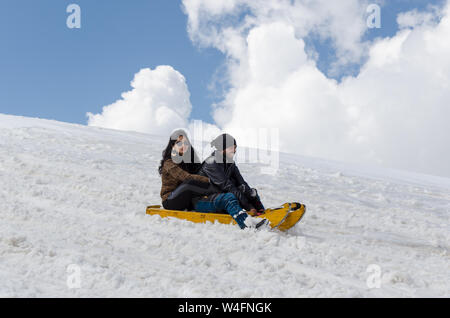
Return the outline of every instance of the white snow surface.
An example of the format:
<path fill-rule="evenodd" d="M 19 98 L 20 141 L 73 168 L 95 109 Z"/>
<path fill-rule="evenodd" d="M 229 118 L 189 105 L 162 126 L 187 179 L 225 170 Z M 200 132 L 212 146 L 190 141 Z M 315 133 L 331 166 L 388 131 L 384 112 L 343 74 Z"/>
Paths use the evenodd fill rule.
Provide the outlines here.
<path fill-rule="evenodd" d="M 240 170 L 250 185 L 257 188 L 266 206 L 277 206 L 285 202 L 299 201 L 307 205 L 307 213 L 301 222 L 287 232 L 240 230 L 237 226 L 217 224 L 196 224 L 176 219 L 165 219 L 145 214 L 146 205 L 161 203 L 159 194 L 161 183 L 157 168 L 167 137 L 103 129 L 39 119 L 0 115 L 0 297 L 435 297 L 450 297 L 449 251 L 450 233 L 450 179 L 377 168 L 357 166 L 281 153 L 279 169 L 277 175 L 262 175 L 258 165 L 240 164 Z"/>

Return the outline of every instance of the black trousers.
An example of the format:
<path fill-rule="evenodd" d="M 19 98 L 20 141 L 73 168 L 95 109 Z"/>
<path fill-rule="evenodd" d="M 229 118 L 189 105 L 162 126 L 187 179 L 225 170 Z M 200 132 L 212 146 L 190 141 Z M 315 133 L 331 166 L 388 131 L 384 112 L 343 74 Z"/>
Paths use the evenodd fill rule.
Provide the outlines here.
<path fill-rule="evenodd" d="M 205 183 L 193 180 L 187 180 L 178 186 L 169 196 L 163 203 L 163 208 L 170 210 L 193 210 L 193 199 L 203 196 L 206 196 L 215 192 L 216 192 L 210 184 Z"/>

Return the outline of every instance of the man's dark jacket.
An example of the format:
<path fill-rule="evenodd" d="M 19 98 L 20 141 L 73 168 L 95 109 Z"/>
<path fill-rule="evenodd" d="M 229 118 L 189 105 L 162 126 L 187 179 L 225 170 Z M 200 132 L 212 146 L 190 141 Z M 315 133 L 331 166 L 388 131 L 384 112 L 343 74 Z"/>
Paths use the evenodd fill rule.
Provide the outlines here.
<path fill-rule="evenodd" d="M 213 192 L 220 193 L 233 193 L 239 201 L 243 209 L 250 210 L 255 207 L 254 203 L 249 200 L 250 199 L 252 190 L 242 176 L 238 168 L 234 162 L 228 162 L 231 160 L 225 158 L 222 154 L 216 151 L 204 161 L 198 174 L 208 177 L 213 187 Z"/>

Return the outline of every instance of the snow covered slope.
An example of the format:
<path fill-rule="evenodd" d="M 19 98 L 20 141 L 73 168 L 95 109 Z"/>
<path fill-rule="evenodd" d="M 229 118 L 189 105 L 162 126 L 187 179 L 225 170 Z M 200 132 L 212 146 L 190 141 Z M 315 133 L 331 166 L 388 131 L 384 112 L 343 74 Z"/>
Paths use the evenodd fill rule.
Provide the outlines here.
<path fill-rule="evenodd" d="M 167 137 L 114 131 L 37 119 L 0 115 L 0 296 L 53 296 L 76 297 L 96 296 L 153 297 L 268 297 L 365 296 L 386 297 L 450 296 L 449 255 L 450 229 L 450 179 L 364 167 L 358 167 L 281 153 L 278 176 L 260 175 L 258 167 L 243 164 L 240 169 L 251 185 L 258 188 L 266 206 L 276 206 L 286 201 L 301 201 L 307 205 L 308 211 L 302 222 L 287 233 L 241 231 L 237 226 L 214 224 L 203 225 L 145 215 L 145 206 L 151 203 L 159 203 L 160 178 L 156 170 Z"/>

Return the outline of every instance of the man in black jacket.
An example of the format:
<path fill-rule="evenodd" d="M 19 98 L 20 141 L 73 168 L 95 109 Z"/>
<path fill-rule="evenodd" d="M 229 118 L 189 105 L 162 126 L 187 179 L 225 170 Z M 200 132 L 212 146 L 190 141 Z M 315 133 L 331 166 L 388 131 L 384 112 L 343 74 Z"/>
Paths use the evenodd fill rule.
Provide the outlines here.
<path fill-rule="evenodd" d="M 252 228 L 261 229 L 268 226 L 269 222 L 267 219 L 254 217 L 248 214 L 247 211 L 264 213 L 264 208 L 255 189 L 250 188 L 241 175 L 233 160 L 236 149 L 236 141 L 230 135 L 224 134 L 215 139 L 211 144 L 216 149 L 213 154 L 204 161 L 198 175 L 207 176 L 210 180 L 210 185 L 207 191 L 209 194 L 193 198 L 192 203 L 196 212 L 215 212 L 224 211 L 228 212 L 242 229 L 247 228 Z"/>
<path fill-rule="evenodd" d="M 204 161 L 199 173 L 200 175 L 204 175 L 210 179 L 210 183 L 214 186 L 217 193 L 232 193 L 238 200 L 241 206 L 246 210 L 255 213 L 263 213 L 265 209 L 259 197 L 256 189 L 250 187 L 241 174 L 233 159 L 236 151 L 237 145 L 236 141 L 230 134 L 222 134 L 212 141 L 211 145 L 216 149 L 211 156 Z"/>

